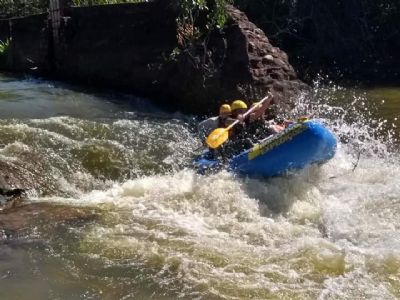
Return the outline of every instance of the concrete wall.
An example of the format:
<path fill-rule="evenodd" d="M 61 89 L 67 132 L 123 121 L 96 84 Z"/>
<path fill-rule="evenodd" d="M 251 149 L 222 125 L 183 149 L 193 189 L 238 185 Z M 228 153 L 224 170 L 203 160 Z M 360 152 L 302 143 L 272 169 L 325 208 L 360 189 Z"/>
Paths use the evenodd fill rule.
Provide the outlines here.
<path fill-rule="evenodd" d="M 9 38 L 9 20 L 7 19 L 4 19 L 0 20 L 0 40 L 4 42 L 6 40 Z"/>
<path fill-rule="evenodd" d="M 20 18 L 14 18 L 10 20 L 11 44 L 10 43 L 11 51 L 11 60 L 12 71 L 20 72 L 45 73 L 49 71 L 49 53 L 50 49 L 49 42 L 49 37 L 47 27 L 47 14 L 41 14 Z"/>
<path fill-rule="evenodd" d="M 0 67 L 11 71 L 47 75 L 61 79 L 66 79 L 92 85 L 103 85 L 109 87 L 121 88 L 142 95 L 151 97 L 162 98 L 164 87 L 160 85 L 161 67 L 177 44 L 175 16 L 172 10 L 166 11 L 163 3 L 151 2 L 147 3 L 96 6 L 88 7 L 73 7 L 65 9 L 60 28 L 60 37 L 58 43 L 53 43 L 48 21 L 48 15 L 44 14 L 6 20 L 0 20 L 0 39 L 6 39 L 11 32 L 12 41 L 10 47 L 11 55 L 8 55 L 7 63 Z"/>
<path fill-rule="evenodd" d="M 149 94 L 149 89 L 155 92 L 158 88 L 156 80 L 160 78 L 159 69 L 160 65 L 176 46 L 176 31 L 175 16 L 167 13 L 156 3 L 141 3 L 137 4 L 129 4 L 72 8 L 68 9 L 65 13 L 67 17 L 61 28 L 61 48 L 56 50 L 56 72 L 66 78 L 77 79 L 81 81 L 93 84 L 105 84 L 109 86 L 128 88 L 140 93 Z"/>

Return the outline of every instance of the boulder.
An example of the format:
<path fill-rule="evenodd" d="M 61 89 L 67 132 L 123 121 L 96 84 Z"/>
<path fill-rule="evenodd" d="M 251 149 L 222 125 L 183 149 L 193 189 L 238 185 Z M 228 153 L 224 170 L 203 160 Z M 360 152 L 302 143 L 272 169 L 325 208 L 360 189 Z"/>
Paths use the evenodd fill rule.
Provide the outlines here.
<path fill-rule="evenodd" d="M 225 102 L 229 102 L 235 99 L 243 99 L 251 103 L 263 97 L 270 90 L 275 96 L 275 102 L 285 107 L 292 106 L 296 97 L 302 92 L 307 90 L 308 86 L 297 78 L 297 74 L 289 62 L 287 54 L 280 49 L 272 45 L 262 30 L 248 20 L 245 14 L 229 4 L 227 10 L 229 19 L 225 27 L 219 31 L 214 31 L 205 38 L 200 39 L 179 54 L 175 63 L 171 65 L 166 75 L 168 90 L 178 102 L 178 106 L 189 112 L 215 113 L 219 105 Z"/>

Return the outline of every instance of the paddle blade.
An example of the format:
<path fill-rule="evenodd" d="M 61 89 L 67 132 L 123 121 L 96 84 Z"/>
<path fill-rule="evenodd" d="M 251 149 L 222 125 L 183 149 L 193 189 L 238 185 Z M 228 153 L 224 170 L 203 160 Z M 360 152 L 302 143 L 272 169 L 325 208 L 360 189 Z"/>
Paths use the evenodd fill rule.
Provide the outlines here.
<path fill-rule="evenodd" d="M 209 147 L 213 149 L 217 148 L 221 145 L 228 139 L 229 135 L 228 130 L 225 128 L 218 128 L 214 130 L 213 130 L 209 136 L 207 137 L 206 142 Z"/>

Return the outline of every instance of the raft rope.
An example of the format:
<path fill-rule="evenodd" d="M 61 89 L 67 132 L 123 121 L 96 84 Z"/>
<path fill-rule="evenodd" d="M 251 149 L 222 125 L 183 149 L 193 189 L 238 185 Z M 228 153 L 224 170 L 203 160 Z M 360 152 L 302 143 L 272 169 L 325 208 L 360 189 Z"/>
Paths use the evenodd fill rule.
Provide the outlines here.
<path fill-rule="evenodd" d="M 358 166 L 360 160 L 361 154 L 363 151 L 363 149 L 362 149 L 358 151 L 357 158 L 356 162 L 353 163 L 353 167 L 351 171 L 348 171 L 341 174 L 329 177 L 328 179 L 334 179 L 338 177 L 340 177 L 346 175 L 350 173 L 354 173 L 356 169 Z"/>

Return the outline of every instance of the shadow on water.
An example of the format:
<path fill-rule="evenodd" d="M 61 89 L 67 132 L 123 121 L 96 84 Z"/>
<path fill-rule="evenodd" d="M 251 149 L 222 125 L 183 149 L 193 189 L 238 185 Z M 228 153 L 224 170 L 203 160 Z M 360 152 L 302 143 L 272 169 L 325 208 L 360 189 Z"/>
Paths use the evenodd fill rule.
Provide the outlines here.
<path fill-rule="evenodd" d="M 92 209 L 78 208 L 48 203 L 26 203 L 21 206 L 10 209 L 0 213 L 0 262 L 0 299 L 82 299 L 82 295 L 93 296 L 100 294 L 92 292 L 82 281 L 77 280 L 73 265 L 68 263 L 74 254 L 68 252 L 73 250 L 77 251 L 83 230 L 99 217 L 99 212 Z"/>
<path fill-rule="evenodd" d="M 162 258 L 154 257 L 154 261 L 147 266 L 140 262 L 140 257 L 132 257 L 132 250 L 98 244 L 87 248 L 84 242 L 87 231 L 94 227 L 107 224 L 107 213 L 98 209 L 83 207 L 79 208 L 49 203 L 28 203 L 23 206 L 0 215 L 0 228 L 7 230 L 9 237 L 0 237 L 0 299 L 16 299 L 20 300 L 37 299 L 134 299 L 176 299 L 183 288 L 177 281 L 174 286 L 169 288 L 156 281 L 161 277 L 173 278 L 173 274 L 167 275 L 174 270 L 164 270 L 160 275 L 160 266 L 163 262 Z M 166 286 L 172 282 L 165 282 Z"/>
<path fill-rule="evenodd" d="M 135 118 L 174 119 L 193 119 L 193 117 L 178 113 L 170 107 L 162 107 L 149 99 L 109 89 L 102 89 L 86 87 L 62 82 L 41 80 L 40 78 L 28 77 L 1 77 L 0 73 L 0 104 L 2 101 L 0 117 L 5 118 L 46 118 L 66 115 L 66 116 L 89 119 L 100 119 Z"/>

